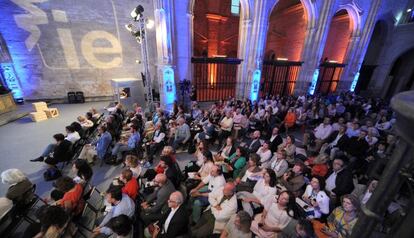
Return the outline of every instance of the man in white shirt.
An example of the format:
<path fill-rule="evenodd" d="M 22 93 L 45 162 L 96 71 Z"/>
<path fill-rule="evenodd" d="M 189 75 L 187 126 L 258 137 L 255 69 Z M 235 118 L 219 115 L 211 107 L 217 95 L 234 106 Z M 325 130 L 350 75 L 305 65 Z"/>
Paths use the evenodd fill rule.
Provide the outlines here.
<path fill-rule="evenodd" d="M 304 135 L 303 144 L 307 146 L 311 137 L 315 138 L 315 150 L 318 151 L 319 151 L 324 141 L 324 140 L 328 138 L 332 131 L 332 127 L 330 123 L 330 119 L 329 117 L 325 117 L 323 123 L 322 123 L 317 127 L 313 130 L 313 134 L 311 133 L 305 133 Z"/>
<path fill-rule="evenodd" d="M 66 135 L 65 139 L 69 141 L 73 144 L 79 140 L 80 138 L 80 136 L 78 132 L 76 131 L 75 130 L 72 126 L 66 126 L 67 137 Z"/>
<path fill-rule="evenodd" d="M 209 199 L 210 206 L 206 209 L 198 223 L 192 228 L 192 237 L 210 237 L 212 234 L 221 232 L 232 215 L 236 214 L 237 210 L 237 199 L 235 195 L 235 185 L 230 182 L 225 184 L 223 188 L 209 194 L 208 201 Z"/>
<path fill-rule="evenodd" d="M 192 209 L 192 215 L 193 220 L 196 224 L 200 218 L 201 214 L 202 208 L 210 204 L 208 198 L 210 193 L 217 191 L 215 190 L 220 190 L 224 186 L 226 182 L 224 177 L 222 174 L 221 167 L 214 165 L 211 170 L 210 175 L 206 176 L 196 187 L 190 191 L 191 200 L 190 198 L 190 204 L 193 204 Z"/>

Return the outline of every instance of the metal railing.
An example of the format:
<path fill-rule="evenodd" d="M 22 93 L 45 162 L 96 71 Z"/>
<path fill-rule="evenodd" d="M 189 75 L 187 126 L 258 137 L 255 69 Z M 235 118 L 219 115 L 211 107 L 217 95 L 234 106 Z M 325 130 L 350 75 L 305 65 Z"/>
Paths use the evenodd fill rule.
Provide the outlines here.
<path fill-rule="evenodd" d="M 238 66 L 241 62 L 241 59 L 229 58 L 195 58 L 193 57 L 191 61 L 193 65 L 193 84 L 196 89 L 196 93 L 197 101 L 214 101 L 222 99 L 226 99 L 229 97 L 233 97 L 235 96 L 237 80 L 237 70 Z"/>
<path fill-rule="evenodd" d="M 319 76 L 316 88 L 316 92 L 322 94 L 326 94 L 335 92 L 340 78 L 344 68 L 346 66 L 345 64 L 335 63 L 325 62 L 319 65 L 320 71 Z"/>
<path fill-rule="evenodd" d="M 303 62 L 289 61 L 268 60 L 263 62 L 262 76 L 261 83 L 261 96 L 282 95 L 291 95 L 293 92 L 296 80 L 300 69 Z"/>

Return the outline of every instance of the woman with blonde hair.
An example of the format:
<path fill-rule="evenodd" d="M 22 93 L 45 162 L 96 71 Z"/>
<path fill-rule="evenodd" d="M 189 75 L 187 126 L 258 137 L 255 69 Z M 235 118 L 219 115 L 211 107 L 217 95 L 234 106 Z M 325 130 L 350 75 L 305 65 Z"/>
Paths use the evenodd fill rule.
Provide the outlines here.
<path fill-rule="evenodd" d="M 90 128 L 94 126 L 94 123 L 90 120 L 89 120 L 84 116 L 78 116 L 77 119 L 80 124 L 82 128 L 83 129 L 85 130 Z"/>

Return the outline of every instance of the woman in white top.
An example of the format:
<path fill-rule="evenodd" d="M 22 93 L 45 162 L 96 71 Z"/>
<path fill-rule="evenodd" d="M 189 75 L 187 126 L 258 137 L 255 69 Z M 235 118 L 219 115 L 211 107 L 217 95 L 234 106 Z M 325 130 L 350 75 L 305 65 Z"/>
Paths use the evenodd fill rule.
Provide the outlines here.
<path fill-rule="evenodd" d="M 140 175 L 142 171 L 142 167 L 140 166 L 138 161 L 138 157 L 134 155 L 127 155 L 125 161 L 125 165 L 132 171 L 133 175 L 133 177 L 138 178 Z"/>
<path fill-rule="evenodd" d="M 267 141 L 265 141 L 261 147 L 257 150 L 256 154 L 258 154 L 260 158 L 260 163 L 262 164 L 261 168 L 265 168 L 267 164 L 268 163 L 269 163 L 272 156 L 272 153 L 270 149 L 269 148 L 269 142 Z"/>
<path fill-rule="evenodd" d="M 389 130 L 391 128 L 391 124 L 390 121 L 388 121 L 386 116 L 382 116 L 380 120 L 380 121 L 377 122 L 375 126 L 378 130 L 383 131 Z"/>
<path fill-rule="evenodd" d="M 244 211 L 248 212 L 253 217 L 253 208 L 262 207 L 266 200 L 270 198 L 270 196 L 276 196 L 276 184 L 277 180 L 276 175 L 274 171 L 270 169 L 263 169 L 263 178 L 259 179 L 256 183 L 253 189 L 253 192 L 251 193 L 244 191 L 237 193 L 237 197 L 242 200 L 242 204 Z"/>
<path fill-rule="evenodd" d="M 313 217 L 315 218 L 319 218 L 324 215 L 328 216 L 329 212 L 329 198 L 325 192 L 324 190 L 325 186 L 325 180 L 323 177 L 317 176 L 313 176 L 310 183 L 311 184 L 307 185 L 307 186 L 302 198 L 305 202 L 314 208 L 314 213 Z"/>
<path fill-rule="evenodd" d="M 294 213 L 295 199 L 294 195 L 290 192 L 286 191 L 283 191 L 276 200 L 275 196 L 272 197 L 265 202 L 264 207 L 263 213 L 257 214 L 252 222 L 251 227 L 251 231 L 257 236 L 261 238 L 272 238 L 277 237 L 280 232 L 285 228 L 295 215 Z"/>

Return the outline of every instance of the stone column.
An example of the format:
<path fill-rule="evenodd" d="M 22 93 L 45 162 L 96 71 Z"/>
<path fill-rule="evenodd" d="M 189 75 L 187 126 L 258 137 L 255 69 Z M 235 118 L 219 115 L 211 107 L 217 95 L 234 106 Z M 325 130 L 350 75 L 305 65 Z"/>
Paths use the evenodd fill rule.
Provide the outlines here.
<path fill-rule="evenodd" d="M 347 64 L 339 82 L 337 90 L 342 91 L 349 91 L 354 80 L 356 75 L 359 71 L 365 56 L 371 36 L 373 32 L 375 25 L 377 14 L 381 4 L 381 0 L 374 0 L 370 5 L 367 17 L 366 17 L 364 26 L 359 29 L 352 37 L 351 41 L 349 44 L 349 49 L 347 55 Z M 356 12 L 356 14 L 362 15 L 362 12 Z"/>
<path fill-rule="evenodd" d="M 240 73 L 238 74 L 237 97 L 240 98 L 249 98 L 251 90 L 253 77 L 253 73 L 261 70 L 268 27 L 269 17 L 272 8 L 275 4 L 277 0 L 265 0 L 261 1 L 254 1 L 253 14 L 252 21 L 243 22 L 243 26 L 246 31 L 245 34 L 246 39 L 242 40 L 239 47 L 245 47 L 246 51 L 242 51 L 243 55 L 241 55 L 243 62 L 239 68 Z"/>
<path fill-rule="evenodd" d="M 191 59 L 193 52 L 193 17 L 194 19 L 193 10 L 194 0 L 181 0 L 179 1 L 174 1 L 174 19 L 175 27 L 174 56 L 175 66 L 176 71 L 175 73 L 176 77 L 177 99 L 179 101 L 190 102 L 189 98 L 185 96 L 184 100 L 181 97 L 180 87 L 179 82 L 185 79 L 191 81 L 192 81 L 192 68 Z"/>
<path fill-rule="evenodd" d="M 156 33 L 157 57 L 156 68 L 157 66 L 157 78 L 160 96 L 160 103 L 163 108 L 171 111 L 173 103 L 176 98 L 175 74 L 174 70 L 173 51 L 172 43 L 174 38 L 173 31 L 173 0 L 156 0 L 154 3 L 154 9 Z"/>
<path fill-rule="evenodd" d="M 304 50 L 301 57 L 303 62 L 295 87 L 295 94 L 306 94 L 312 81 L 315 70 L 319 68 L 319 62 L 322 56 L 325 46 L 326 39 L 329 31 L 330 20 L 332 19 L 335 2 L 334 0 L 327 0 L 322 2 L 322 6 L 316 6 L 315 2 L 315 9 L 321 9 L 317 14 L 314 25 L 310 24 L 307 29 Z"/>
<path fill-rule="evenodd" d="M 239 33 L 238 59 L 239 57 L 242 61 L 238 68 L 237 74 L 236 97 L 241 99 L 242 97 L 243 99 L 245 81 L 248 72 L 247 69 L 249 53 L 250 43 L 251 38 L 250 36 L 251 32 L 252 20 L 248 19 L 246 19 L 241 21 Z"/>

